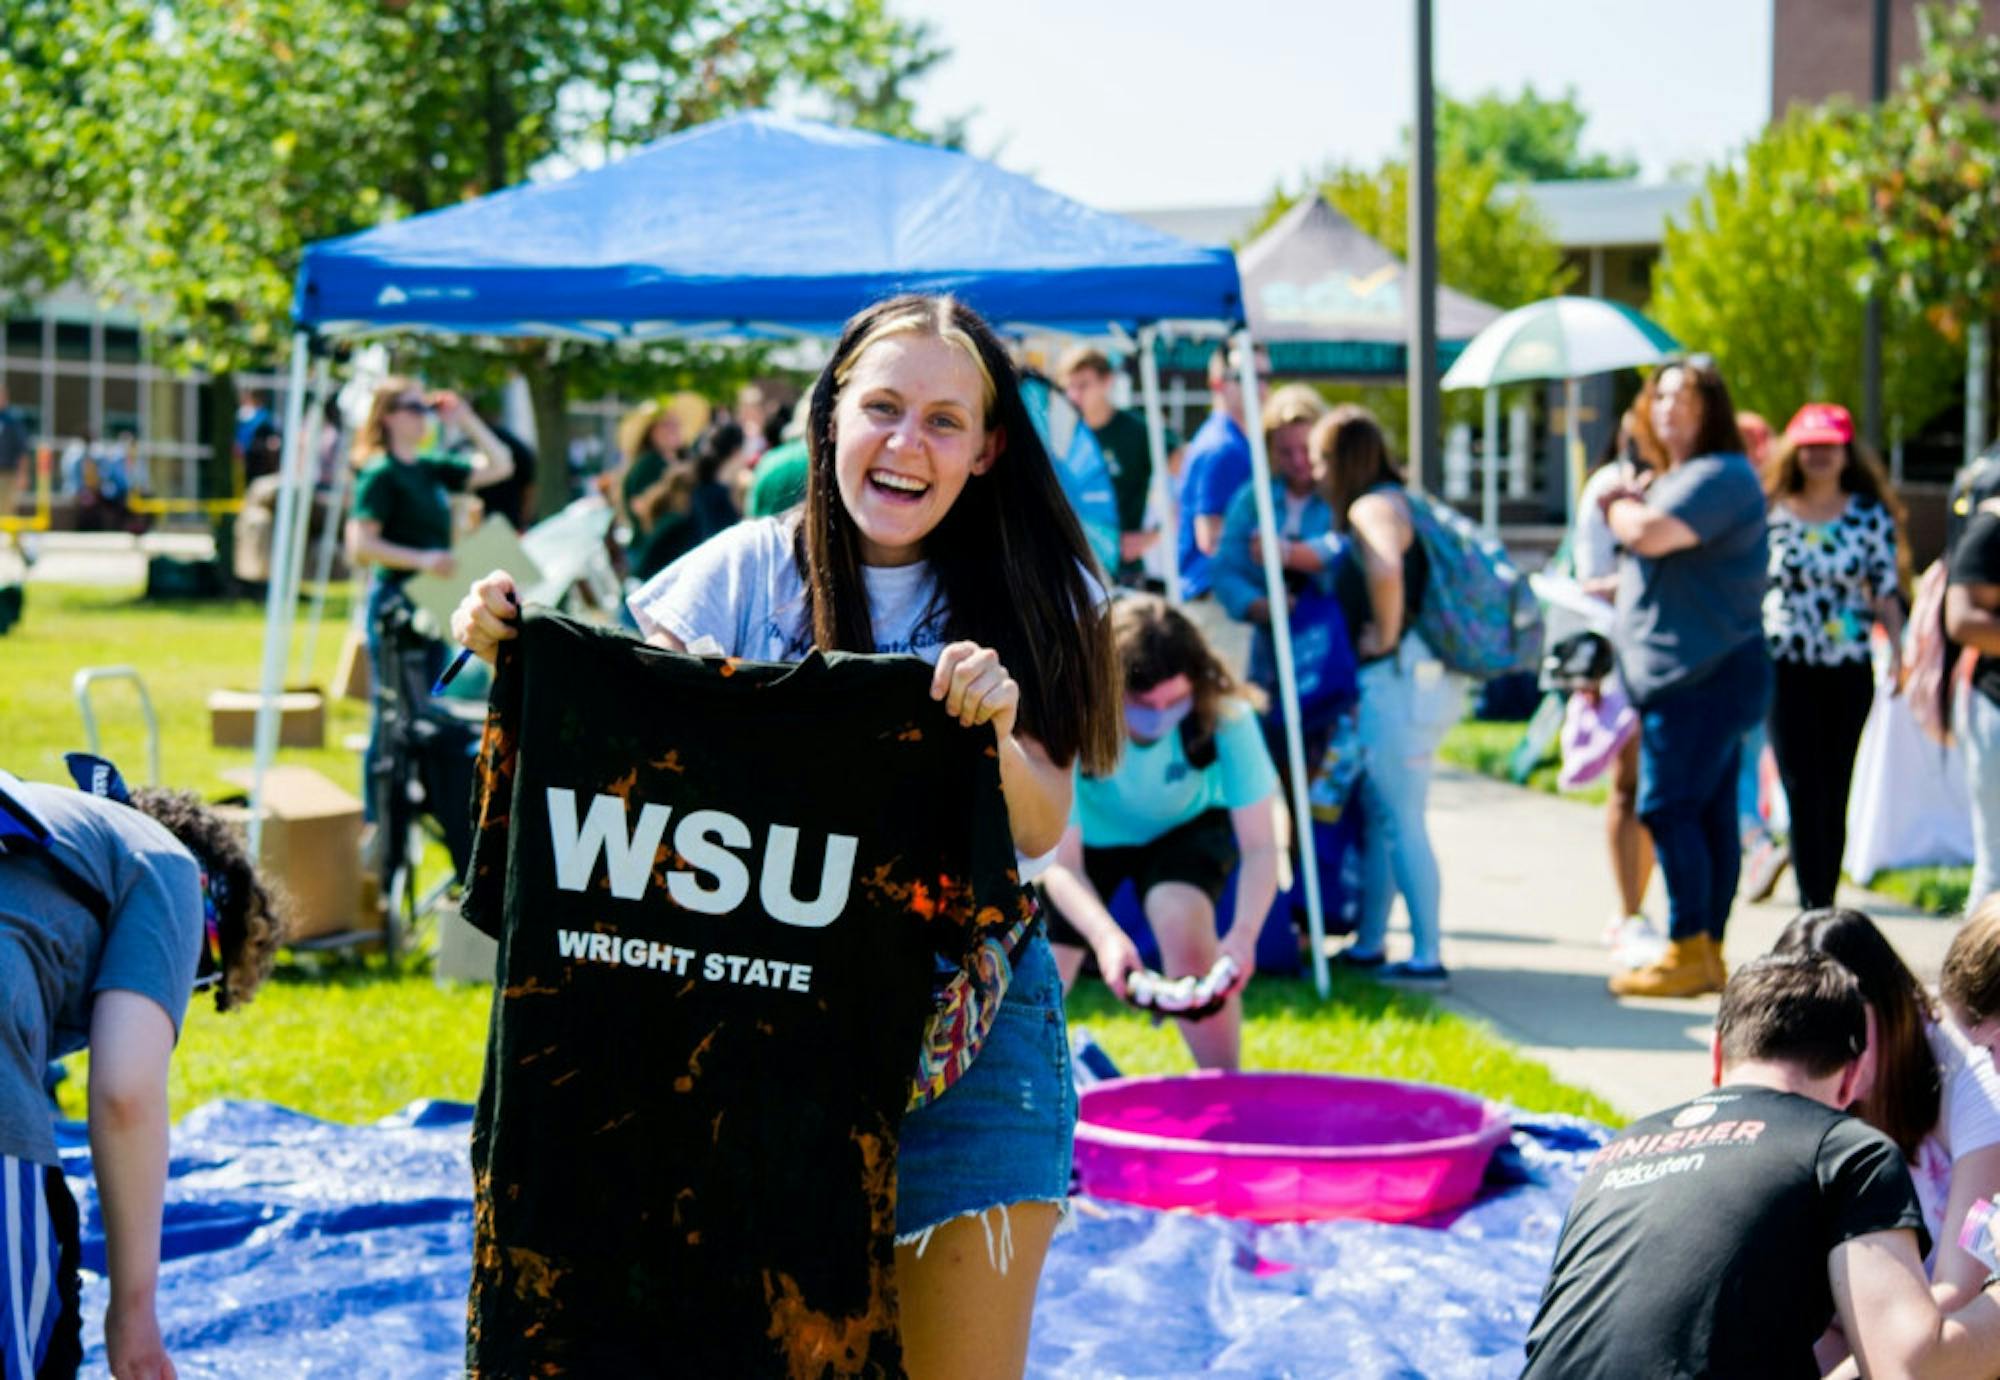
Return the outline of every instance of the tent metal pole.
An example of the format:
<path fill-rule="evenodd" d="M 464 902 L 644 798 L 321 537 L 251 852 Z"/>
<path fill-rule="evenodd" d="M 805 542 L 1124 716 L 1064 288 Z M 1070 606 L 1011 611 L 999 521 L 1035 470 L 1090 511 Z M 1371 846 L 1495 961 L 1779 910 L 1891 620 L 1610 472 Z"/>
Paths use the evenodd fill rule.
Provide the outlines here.
<path fill-rule="evenodd" d="M 1324 947 L 1324 922 L 1316 852 L 1313 846 L 1307 772 L 1295 666 L 1287 612 L 1289 604 L 1281 566 L 1278 531 L 1271 491 L 1272 479 L 1261 414 L 1254 341 L 1248 328 L 1237 333 L 1245 429 L 1252 460 L 1251 484 L 1257 511 L 1268 607 L 1277 667 L 1291 789 L 1291 809 L 1297 873 L 1304 880 L 1313 975 L 1321 999 L 1330 996 L 1328 962 Z M 1232 922 L 1262 925 L 1266 917 L 1238 917 Z"/>
<path fill-rule="evenodd" d="M 334 551 L 342 539 L 351 485 L 352 467 L 343 456 L 337 456 L 334 465 L 334 479 L 329 501 L 328 526 L 318 547 L 314 580 L 315 587 L 304 650 L 301 683 L 310 684 L 315 662 L 317 639 L 321 625 L 331 573 Z M 336 452 L 341 428 L 336 426 Z"/>
<path fill-rule="evenodd" d="M 1576 507 L 1583 485 L 1583 465 L 1580 426 L 1580 380 L 1572 376 L 1564 381 L 1565 440 L 1562 472 L 1565 486 L 1563 510 L 1566 526 L 1573 525 Z"/>
<path fill-rule="evenodd" d="M 292 552 L 294 513 L 302 478 L 303 438 L 301 434 L 309 349 L 309 335 L 301 330 L 293 336 L 288 382 L 277 505 L 273 525 L 273 551 L 270 559 L 260 695 L 254 734 L 254 760 L 247 842 L 252 859 L 259 857 L 265 780 L 276 747 L 280 720 L 279 696 L 288 656 L 292 609 L 285 603 Z"/>
<path fill-rule="evenodd" d="M 1482 526 L 1488 536 L 1498 538 L 1499 516 L 1500 410 L 1500 390 L 1490 385 L 1483 394 L 1483 427 L 1481 457 Z"/>
<path fill-rule="evenodd" d="M 302 592 L 305 550 L 310 543 L 310 521 L 316 502 L 315 476 L 307 471 L 316 463 L 324 410 L 319 404 L 326 394 L 331 361 L 322 355 L 313 365 L 309 395 L 313 405 L 303 415 L 301 492 L 295 505 L 290 567 L 287 573 L 286 607 L 295 623 L 298 598 Z M 298 684 L 307 683 L 302 676 Z M 310 649 L 304 655 L 310 659 Z"/>
<path fill-rule="evenodd" d="M 1137 335 L 1142 391 L 1151 462 L 1150 483 L 1153 506 L 1161 515 L 1166 525 L 1159 538 L 1163 548 L 1168 600 L 1178 604 L 1182 596 L 1178 552 L 1179 522 L 1171 475 L 1168 470 L 1162 404 L 1155 347 L 1160 334 L 1156 325 L 1141 327 Z"/>

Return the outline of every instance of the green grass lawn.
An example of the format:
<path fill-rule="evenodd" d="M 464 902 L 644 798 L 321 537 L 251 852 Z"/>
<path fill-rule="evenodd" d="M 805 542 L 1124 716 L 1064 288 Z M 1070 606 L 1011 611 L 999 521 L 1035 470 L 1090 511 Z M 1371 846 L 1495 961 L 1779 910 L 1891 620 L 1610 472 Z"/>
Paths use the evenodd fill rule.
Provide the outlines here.
<path fill-rule="evenodd" d="M 134 589 L 32 585 L 27 588 L 22 621 L 0 639 L 0 748 L 7 768 L 29 779 L 66 780 L 61 754 L 88 746 L 70 682 L 83 666 L 132 665 L 143 677 L 160 723 L 163 781 L 214 796 L 232 789 L 219 775 L 225 768 L 251 766 L 251 750 L 212 747 L 206 697 L 217 688 L 255 688 L 260 681 L 264 606 L 261 601 L 148 602 Z M 94 701 L 105 755 L 117 763 L 135 786 L 146 777 L 143 720 L 130 685 L 109 682 L 96 688 Z M 340 746 L 346 734 L 366 731 L 366 706 L 339 699 L 328 704 L 325 748 L 279 750 L 277 761 L 314 768 L 351 792 L 359 789 L 359 757 Z M 333 675 L 351 604 L 343 584 L 330 593 L 315 649 L 313 676 L 323 687 Z M 302 602 L 291 670 L 299 668 L 307 606 Z"/>
<path fill-rule="evenodd" d="M 1955 915 L 1963 909 L 1970 889 L 1971 869 L 1959 865 L 1886 870 L 1862 883 L 1870 889 L 1936 915 Z M 1440 746 L 1439 757 L 1451 765 L 1499 780 L 1508 781 L 1511 758 L 1525 735 L 1525 725 L 1467 720 L 1454 727 Z M 1559 792 L 1556 785 L 1557 767 L 1551 763 L 1538 766 L 1525 785 L 1534 789 L 1600 804 L 1607 796 L 1603 778 L 1578 792 Z"/>
<path fill-rule="evenodd" d="M 196 996 L 173 1065 L 170 1093 L 175 1116 L 218 1097 L 266 1099 L 333 1120 L 365 1122 L 425 1096 L 469 1101 L 477 1090 L 489 1005 L 485 987 L 435 985 L 421 954 L 391 966 L 378 956 L 341 961 L 312 955 L 284 963 L 253 1005 L 225 1016 Z M 250 763 L 249 751 L 211 747 L 205 697 L 213 687 L 256 685 L 261 662 L 262 603 L 147 603 L 135 591 L 36 586 L 29 588 L 24 621 L 0 640 L 0 764 L 29 777 L 63 780 L 61 753 L 85 745 L 69 679 L 82 665 L 132 664 L 145 676 L 161 722 L 165 781 L 215 795 L 229 789 L 219 772 Z M 1422 996 L 1398 993 L 1362 978 L 1336 973 L 1332 1002 L 1321 1003 L 1306 979 L 1261 979 L 1250 988 L 1245 1039 L 1246 1066 L 1380 1075 L 1446 1083 L 1535 1110 L 1572 1112 L 1616 1123 L 1611 1107 L 1567 1085 L 1484 1029 Z M 1115 1002 L 1097 983 L 1085 983 L 1071 1000 L 1071 1013 L 1128 1072 L 1171 1072 L 1192 1067 L 1177 1034 Z M 364 706 L 336 701 L 329 706 L 327 749 L 281 751 L 279 760 L 312 767 L 352 790 L 359 763 L 338 745 L 343 734 L 365 730 Z M 145 772 L 140 720 L 125 688 L 113 686 L 98 701 L 105 750 L 136 782 Z M 316 651 L 316 676 L 330 679 L 346 618 L 349 597 L 344 587 L 330 600 Z M 72 1114 L 81 1113 L 88 1058 L 78 1055 L 61 1096 Z"/>

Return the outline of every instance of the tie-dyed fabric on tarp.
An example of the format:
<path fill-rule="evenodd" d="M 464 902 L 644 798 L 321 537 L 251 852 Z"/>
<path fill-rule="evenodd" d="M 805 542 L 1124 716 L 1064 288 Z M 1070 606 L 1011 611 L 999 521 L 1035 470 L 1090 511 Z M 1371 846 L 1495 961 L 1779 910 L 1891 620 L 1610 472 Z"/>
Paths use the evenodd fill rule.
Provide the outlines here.
<path fill-rule="evenodd" d="M 1607 1138 L 1603 1129 L 1514 1111 L 1514 1144 L 1495 1159 L 1479 1202 L 1443 1221 L 1401 1225 L 1349 1221 L 1270 1226 L 1079 1200 L 1075 1228 L 1053 1241 L 1038 1294 L 1027 1371 L 1030 1380 L 1324 1377 L 1512 1380 L 1525 1363 L 1523 1348 L 1569 1199 L 1589 1157 Z M 324 1122 L 263 1103 L 215 1102 L 194 1111 L 174 1127 L 157 1306 L 164 1340 L 181 1376 L 225 1380 L 311 1375 L 447 1380 L 464 1375 L 465 1303 L 474 1224 L 466 1143 L 472 1108 L 428 1102 L 366 1127 Z M 57 1128 L 66 1172 L 81 1204 L 84 1267 L 85 1375 L 103 1375 L 104 1241 L 85 1128 L 72 1122 Z M 696 1375 L 675 1365 L 675 1336 L 663 1319 L 651 1363 L 619 1375 Z"/>
<path fill-rule="evenodd" d="M 499 939 L 498 984 L 473 1141 L 475 1236 L 467 1365 L 476 1376 L 633 1374 L 863 1376 L 901 1373 L 893 1266 L 897 1139 L 920 1049 L 948 1065 L 971 1055 L 1005 985 L 1005 940 L 1033 914 L 1019 884 L 992 736 L 964 731 L 929 696 L 930 668 L 910 657 L 813 656 L 791 667 L 693 658 L 533 611 L 501 660 L 480 757 L 466 917 Z"/>

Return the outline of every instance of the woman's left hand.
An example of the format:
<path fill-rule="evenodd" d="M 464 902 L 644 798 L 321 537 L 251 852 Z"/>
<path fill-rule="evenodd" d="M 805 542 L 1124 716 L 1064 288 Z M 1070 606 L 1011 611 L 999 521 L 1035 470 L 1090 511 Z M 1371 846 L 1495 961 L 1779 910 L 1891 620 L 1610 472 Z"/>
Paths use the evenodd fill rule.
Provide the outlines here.
<path fill-rule="evenodd" d="M 462 399 L 456 393 L 449 390 L 438 390 L 431 395 L 430 401 L 440 420 L 449 423 L 455 421 L 464 406 Z"/>
<path fill-rule="evenodd" d="M 1021 690 L 992 649 L 967 641 L 947 644 L 936 663 L 930 697 L 944 701 L 946 712 L 968 727 L 991 723 L 998 740 L 1003 743 L 1014 734 Z"/>

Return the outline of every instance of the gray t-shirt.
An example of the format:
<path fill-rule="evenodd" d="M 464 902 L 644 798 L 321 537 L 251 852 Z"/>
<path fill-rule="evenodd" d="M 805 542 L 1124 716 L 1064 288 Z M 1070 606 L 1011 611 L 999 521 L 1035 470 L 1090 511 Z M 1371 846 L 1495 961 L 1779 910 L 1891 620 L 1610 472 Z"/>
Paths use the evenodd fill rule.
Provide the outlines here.
<path fill-rule="evenodd" d="M 1690 459 L 1655 479 L 1646 496 L 1648 506 L 1688 524 L 1699 540 L 1696 546 L 1659 557 L 1629 556 L 1620 567 L 1615 643 L 1621 676 L 1634 702 L 1642 705 L 1673 688 L 1699 681 L 1746 641 L 1762 637 L 1761 604 L 1766 581 L 1766 504 L 1756 473 L 1742 454 L 1717 454 Z"/>
<path fill-rule="evenodd" d="M 87 1046 L 93 997 L 108 989 L 132 991 L 156 1001 L 179 1029 L 197 969 L 204 934 L 199 867 L 193 855 L 162 826 L 137 810 L 69 788 L 25 782 L 0 770 L 0 789 L 33 813 L 51 831 L 55 856 L 107 898 L 110 913 L 103 926 L 41 867 L 0 857 L 0 995 L 9 1018 L 0 1022 L 0 1153 L 50 1165 L 60 1164 L 42 1077 L 49 1061 Z"/>
<path fill-rule="evenodd" d="M 690 652 L 776 662 L 800 661 L 813 648 L 805 613 L 805 590 L 793 554 L 796 514 L 739 522 L 681 557 L 634 592 L 627 603 L 646 634 L 664 630 L 680 640 Z M 945 644 L 945 611 L 935 599 L 935 582 L 925 561 L 899 567 L 863 567 L 877 654 L 908 653 L 935 664 Z"/>

